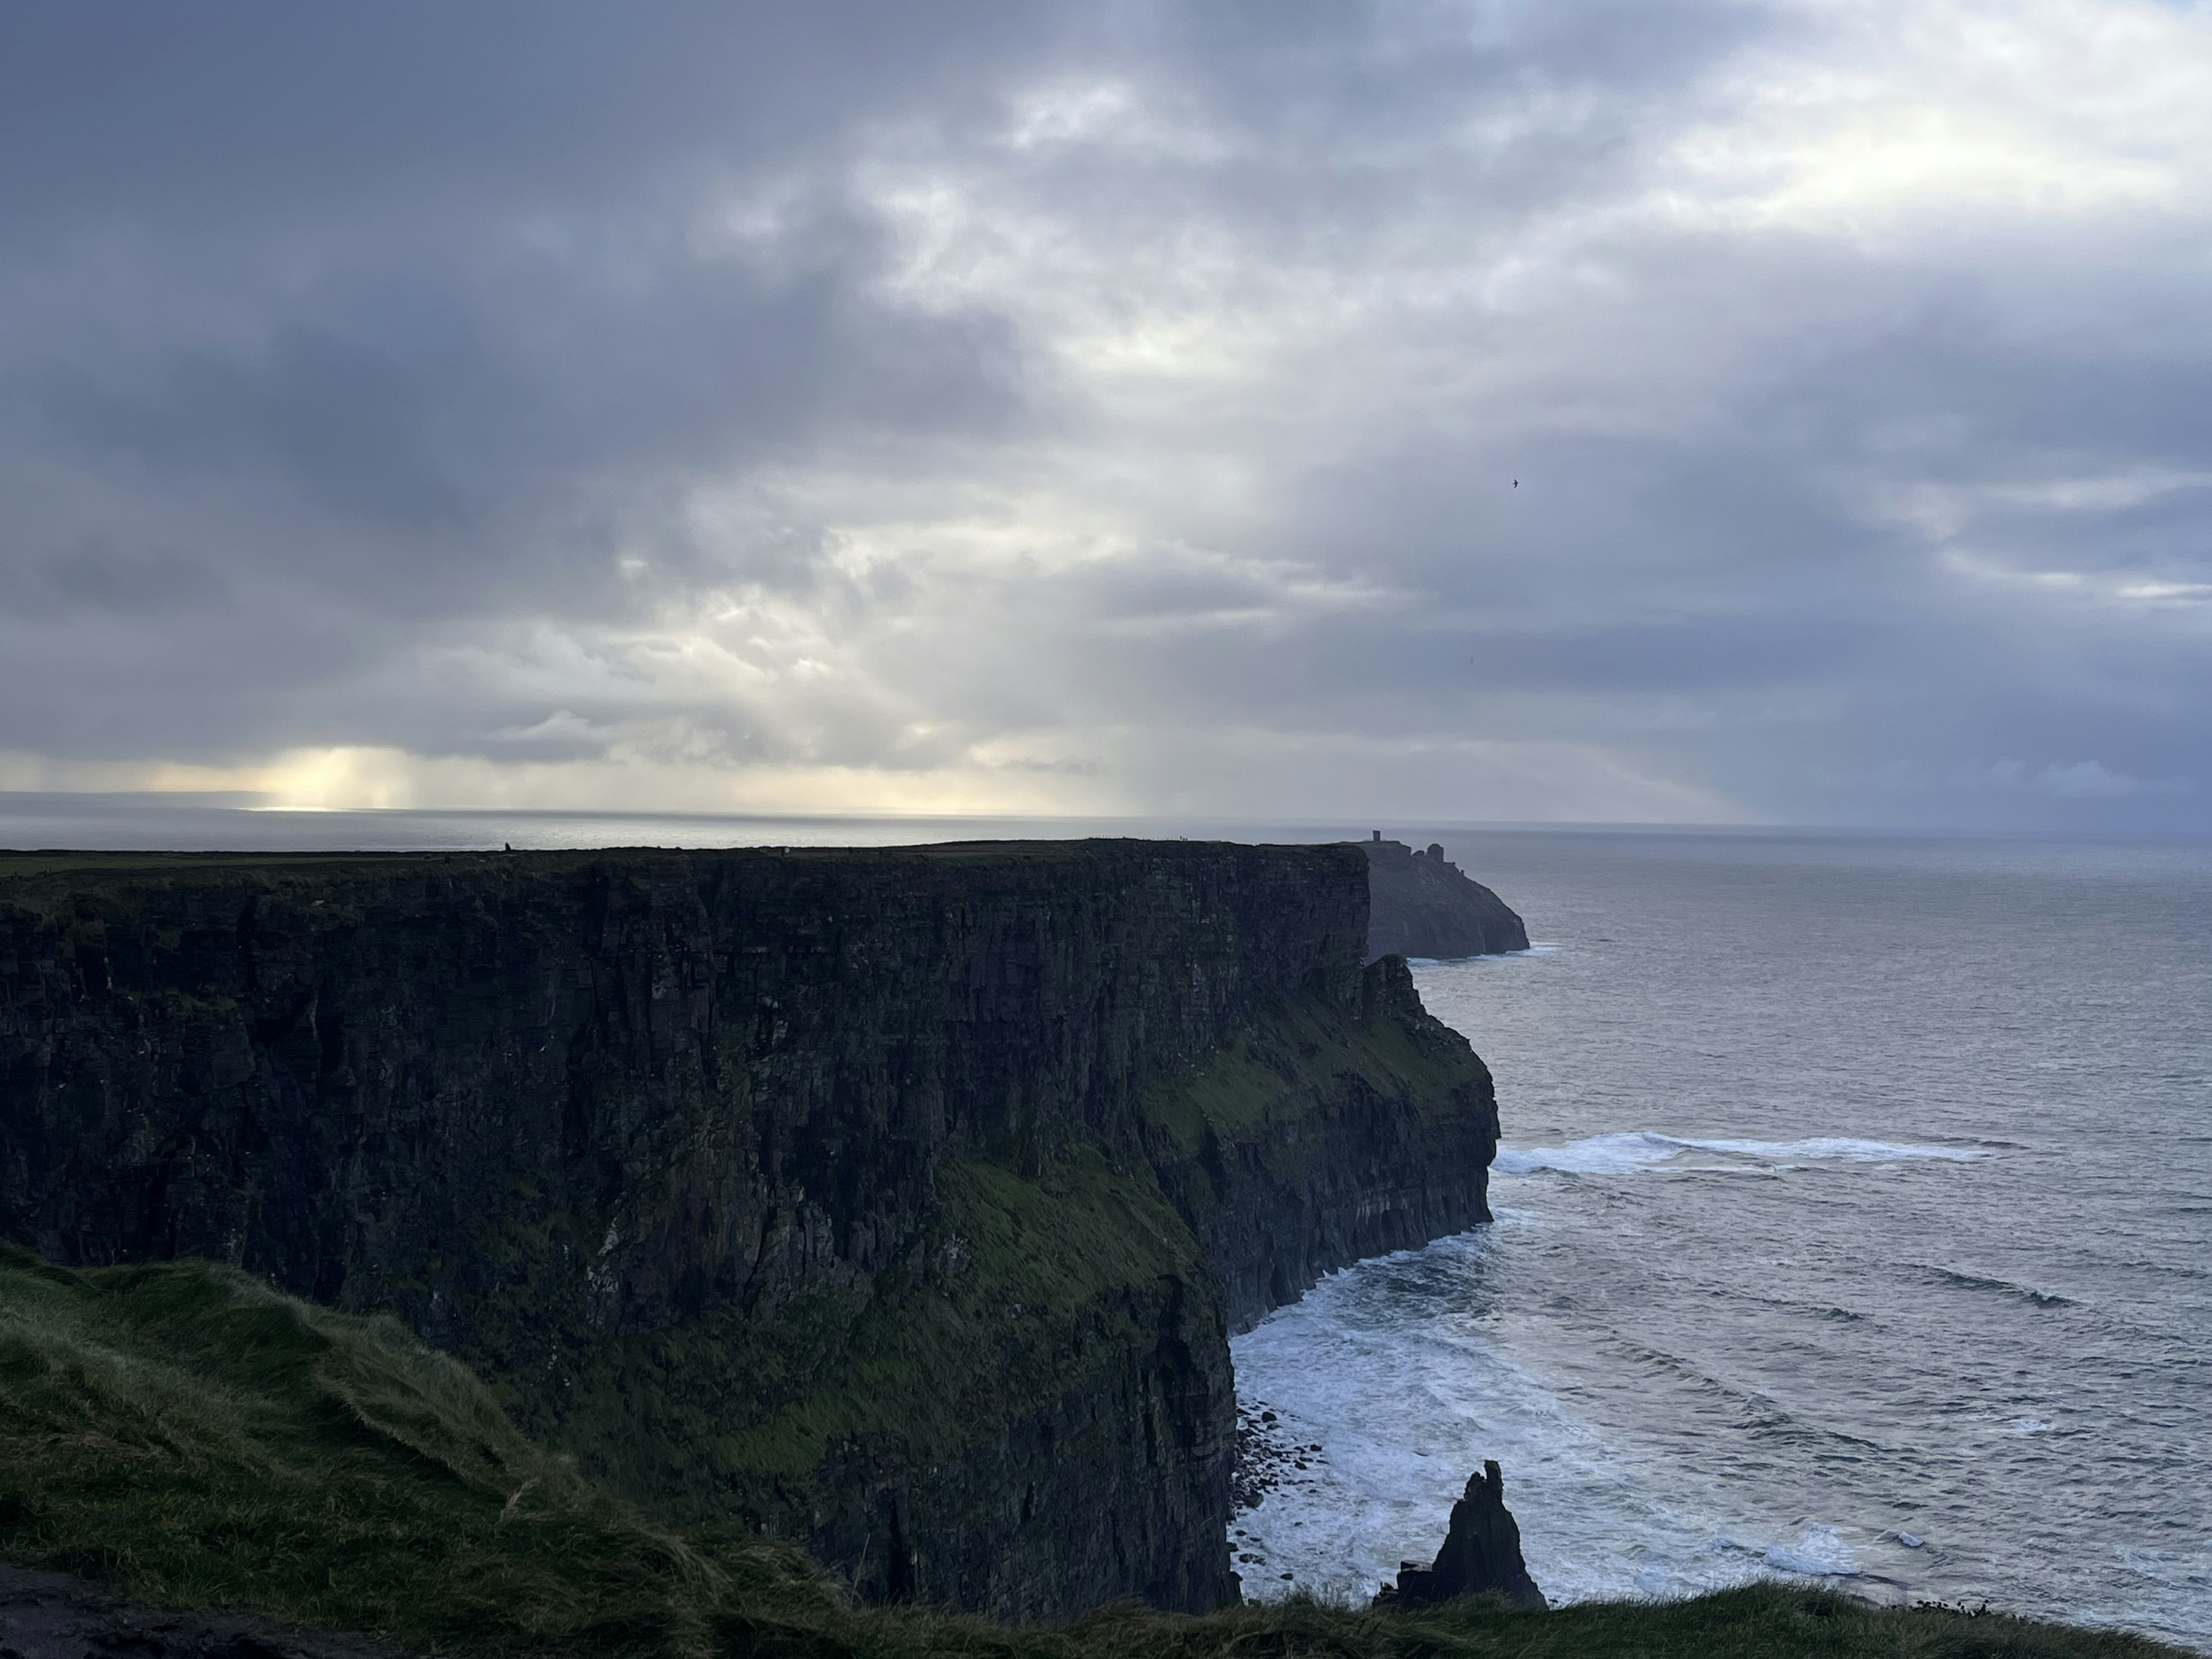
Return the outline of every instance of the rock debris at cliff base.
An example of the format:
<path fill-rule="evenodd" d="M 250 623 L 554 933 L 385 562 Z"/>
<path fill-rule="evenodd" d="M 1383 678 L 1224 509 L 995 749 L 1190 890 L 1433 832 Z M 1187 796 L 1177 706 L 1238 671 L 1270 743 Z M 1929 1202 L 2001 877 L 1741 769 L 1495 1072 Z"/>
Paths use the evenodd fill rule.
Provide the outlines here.
<path fill-rule="evenodd" d="M 1318 1442 L 1303 1443 L 1291 1439 L 1288 1426 L 1265 1401 L 1239 1401 L 1231 1498 L 1237 1515 L 1258 1507 L 1271 1492 L 1284 1487 L 1312 1486 L 1316 1484 L 1306 1472 L 1323 1459 L 1323 1446 Z"/>
<path fill-rule="evenodd" d="M 1292 1439 L 1288 1424 L 1265 1401 L 1240 1401 L 1231 1486 L 1233 1507 L 1231 1540 L 1234 1567 L 1249 1582 L 1257 1574 L 1291 1582 L 1296 1575 L 1274 1566 L 1261 1538 L 1237 1523 L 1243 1516 L 1264 1504 L 1271 1494 L 1288 1489 L 1313 1489 L 1320 1484 L 1315 1473 L 1326 1466 L 1324 1447 L 1320 1442 Z"/>

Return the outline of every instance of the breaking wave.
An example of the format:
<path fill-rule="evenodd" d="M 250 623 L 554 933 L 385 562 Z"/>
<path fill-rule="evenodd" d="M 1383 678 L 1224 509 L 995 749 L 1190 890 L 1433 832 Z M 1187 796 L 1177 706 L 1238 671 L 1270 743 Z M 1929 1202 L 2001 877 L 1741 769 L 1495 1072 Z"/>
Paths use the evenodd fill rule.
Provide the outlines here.
<path fill-rule="evenodd" d="M 1704 1152 L 1736 1160 L 1753 1168 L 1817 1162 L 1885 1163 L 1916 1160 L 1970 1162 L 1989 1156 L 1985 1149 L 1894 1143 L 1846 1137 L 1824 1137 L 1788 1141 L 1677 1137 L 1649 1130 L 1601 1134 L 1551 1146 L 1499 1147 L 1492 1168 L 1501 1175 L 1526 1175 L 1543 1171 L 1618 1176 L 1665 1165 L 1692 1153 Z"/>

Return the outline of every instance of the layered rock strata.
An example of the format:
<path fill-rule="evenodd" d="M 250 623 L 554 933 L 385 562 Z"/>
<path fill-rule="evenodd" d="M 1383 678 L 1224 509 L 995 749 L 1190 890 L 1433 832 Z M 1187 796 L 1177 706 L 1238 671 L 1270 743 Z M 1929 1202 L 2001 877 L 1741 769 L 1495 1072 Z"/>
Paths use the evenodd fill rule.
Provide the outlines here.
<path fill-rule="evenodd" d="M 1224 1535 L 1235 1407 L 1225 1335 L 1338 1264 L 1482 1220 L 1485 1171 L 1497 1133 L 1487 1075 L 1463 1042 L 1421 1012 L 1400 963 L 1360 966 L 1367 938 L 1365 859 L 1351 848 L 1069 842 L 884 850 L 226 859 L 94 855 L 0 860 L 0 1233 L 72 1265 L 195 1254 L 238 1264 L 341 1309 L 388 1309 L 490 1376 L 521 1423 L 678 1518 L 793 1535 L 866 1593 L 1043 1617 L 1123 1595 L 1201 1609 L 1232 1593 Z"/>

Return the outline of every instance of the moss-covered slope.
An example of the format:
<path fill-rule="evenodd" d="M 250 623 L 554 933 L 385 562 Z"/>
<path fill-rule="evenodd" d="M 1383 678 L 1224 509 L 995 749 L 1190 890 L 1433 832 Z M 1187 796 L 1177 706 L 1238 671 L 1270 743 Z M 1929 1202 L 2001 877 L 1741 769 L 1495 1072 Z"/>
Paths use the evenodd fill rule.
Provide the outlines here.
<path fill-rule="evenodd" d="M 489 1391 L 460 1364 L 427 1347 L 393 1320 L 350 1318 L 283 1295 L 237 1270 L 191 1261 L 73 1273 L 0 1245 L 0 1560 L 85 1574 L 160 1605 L 235 1605 L 301 1624 L 380 1632 L 411 1644 L 483 1651 L 702 1652 L 712 1646 L 711 1614 L 733 1592 L 768 1604 L 784 1593 L 810 1594 L 811 1570 L 794 1553 L 751 1540 L 717 1550 L 663 1528 L 516 1432 Z"/>

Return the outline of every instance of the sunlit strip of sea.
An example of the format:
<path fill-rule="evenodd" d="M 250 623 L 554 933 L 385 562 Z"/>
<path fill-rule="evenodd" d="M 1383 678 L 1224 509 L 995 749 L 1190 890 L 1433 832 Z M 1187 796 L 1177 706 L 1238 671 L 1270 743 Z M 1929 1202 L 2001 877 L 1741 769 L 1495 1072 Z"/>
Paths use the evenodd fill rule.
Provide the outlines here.
<path fill-rule="evenodd" d="M 1762 1575 L 1832 1584 L 1884 1601 L 1945 1600 L 2124 1627 L 2212 1651 L 2212 850 L 2205 843 L 1538 833 L 1463 834 L 1450 851 L 1525 913 L 1540 949 L 1523 956 L 1416 966 L 1429 1008 L 1469 1036 L 1496 1072 L 1504 1125 L 1488 1228 L 1341 1273 L 1234 1343 L 1241 1401 L 1307 1453 L 1306 1468 L 1234 1524 L 1247 1592 L 1369 1595 L 1401 1560 L 1433 1554 L 1459 1486 L 1486 1456 L 1501 1461 L 1532 1572 L 1553 1599 L 1680 1595 Z"/>

